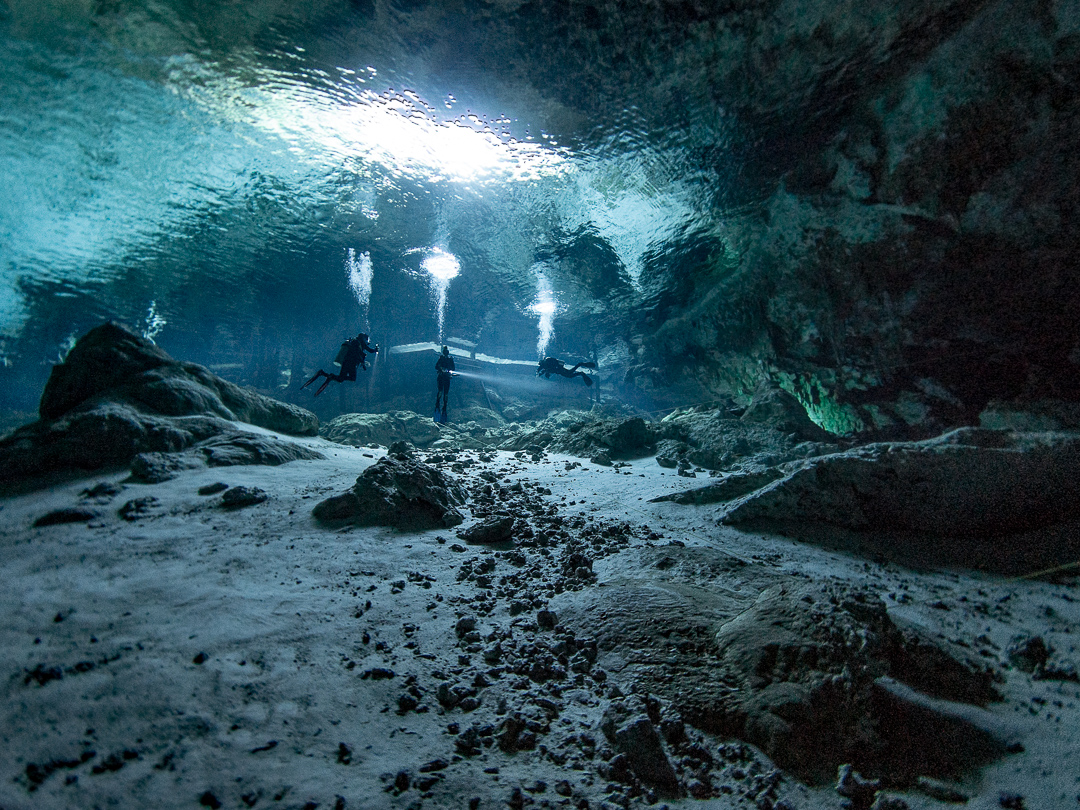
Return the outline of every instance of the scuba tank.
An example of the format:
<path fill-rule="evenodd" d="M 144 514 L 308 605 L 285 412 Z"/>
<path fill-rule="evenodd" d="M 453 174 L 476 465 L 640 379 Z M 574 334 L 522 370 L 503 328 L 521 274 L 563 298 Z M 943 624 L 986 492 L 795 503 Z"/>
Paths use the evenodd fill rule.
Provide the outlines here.
<path fill-rule="evenodd" d="M 341 344 L 339 351 L 333 361 L 336 366 L 341 366 L 349 349 L 350 341 L 346 341 Z"/>

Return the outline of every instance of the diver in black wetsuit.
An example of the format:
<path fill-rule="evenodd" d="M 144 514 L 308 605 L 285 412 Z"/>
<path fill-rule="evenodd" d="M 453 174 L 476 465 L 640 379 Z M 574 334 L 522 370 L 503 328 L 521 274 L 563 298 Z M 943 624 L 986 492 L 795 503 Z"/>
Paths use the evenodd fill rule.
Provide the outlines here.
<path fill-rule="evenodd" d="M 544 375 L 545 379 L 550 379 L 551 373 L 568 378 L 580 376 L 588 387 L 594 383 L 592 378 L 578 369 L 582 367 L 593 369 L 597 369 L 597 364 L 592 361 L 581 362 L 568 369 L 562 361 L 553 357 L 546 357 L 539 364 L 536 374 L 538 376 Z"/>
<path fill-rule="evenodd" d="M 315 393 L 316 397 L 323 392 L 331 381 L 341 382 L 348 381 L 355 381 L 358 367 L 367 370 L 366 357 L 367 353 L 374 354 L 380 352 L 377 343 L 373 348 L 369 343 L 368 335 L 364 333 L 359 333 L 356 338 L 349 339 L 342 344 L 334 363 L 340 364 L 340 372 L 336 374 L 330 374 L 321 369 L 301 387 L 305 388 L 321 376 L 326 378 Z"/>
<path fill-rule="evenodd" d="M 449 388 L 451 379 L 454 373 L 455 363 L 449 352 L 448 347 L 444 345 L 441 350 L 441 354 L 435 365 L 437 373 L 437 391 L 435 407 L 434 421 L 443 423 L 447 422 L 447 409 Z"/>

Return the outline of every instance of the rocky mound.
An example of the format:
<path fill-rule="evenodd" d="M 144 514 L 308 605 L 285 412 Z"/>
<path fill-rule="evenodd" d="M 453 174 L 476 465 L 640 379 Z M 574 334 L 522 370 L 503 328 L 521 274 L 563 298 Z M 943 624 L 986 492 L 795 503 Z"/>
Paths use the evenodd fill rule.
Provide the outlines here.
<path fill-rule="evenodd" d="M 604 418 L 585 412 L 564 412 L 528 427 L 502 442 L 498 448 L 506 450 L 523 450 L 535 445 L 551 452 L 558 452 L 588 458 L 604 452 L 614 459 L 638 458 L 654 452 L 657 439 L 656 427 L 639 416 Z"/>
<path fill-rule="evenodd" d="M 356 447 L 388 446 L 398 441 L 407 441 L 417 447 L 426 447 L 441 437 L 440 427 L 433 422 L 430 416 L 426 418 L 415 412 L 402 410 L 385 413 L 350 413 L 339 416 L 324 425 L 320 432 L 323 437 L 331 441 Z"/>
<path fill-rule="evenodd" d="M 638 416 L 612 415 L 599 411 L 562 411 L 537 422 L 508 423 L 493 411 L 478 407 L 464 408 L 454 422 L 437 426 L 430 418 L 411 411 L 395 411 L 383 414 L 359 413 L 341 415 L 324 425 L 321 432 L 326 439 L 353 446 L 388 446 L 397 441 L 407 441 L 420 448 L 451 446 L 466 449 L 494 448 L 517 451 L 535 448 L 587 458 L 630 459 L 656 454 L 659 464 L 675 468 L 693 465 L 718 471 L 739 466 L 757 469 L 838 450 L 827 433 L 815 425 L 795 398 L 779 390 L 763 390 L 741 417 L 737 413 L 717 408 L 680 410 L 655 423 Z"/>
<path fill-rule="evenodd" d="M 599 649 L 598 663 L 637 685 L 638 693 L 656 695 L 693 726 L 710 733 L 754 743 L 784 769 L 809 782 L 823 785 L 834 779 L 839 765 L 849 763 L 890 787 L 908 787 L 921 777 L 955 778 L 1008 750 L 1012 738 L 979 707 L 997 698 L 992 671 L 961 648 L 894 624 L 877 595 L 842 585 L 773 583 L 735 558 L 705 549 L 667 547 L 644 553 L 652 581 L 633 577 L 612 581 L 592 603 L 579 599 L 558 609 L 564 626 L 595 635 Z M 763 588 L 756 598 L 708 583 L 730 580 L 731 571 Z"/>
<path fill-rule="evenodd" d="M 465 519 L 457 507 L 465 502 L 467 494 L 464 488 L 453 479 L 433 467 L 408 457 L 386 456 L 364 471 L 350 490 L 319 503 L 312 511 L 316 519 L 328 522 L 345 522 L 366 526 L 386 526 L 415 531 L 455 526 Z"/>
<path fill-rule="evenodd" d="M 320 457 L 312 451 L 290 445 L 272 437 L 246 438 L 247 450 L 235 446 L 240 435 L 231 421 L 240 421 L 282 433 L 311 437 L 318 432 L 318 419 L 310 412 L 242 388 L 220 378 L 197 364 L 176 361 L 153 343 L 112 322 L 93 329 L 79 340 L 63 363 L 55 366 L 41 398 L 40 420 L 15 431 L 0 441 L 0 485 L 30 484 L 45 474 L 84 471 L 126 465 L 143 453 L 179 453 L 216 437 L 214 447 L 201 455 L 210 463 L 279 463 L 296 458 Z M 262 443 L 264 451 L 251 452 L 251 442 Z"/>
<path fill-rule="evenodd" d="M 827 433 L 810 421 L 801 405 L 789 395 L 780 396 L 783 392 L 768 392 L 740 416 L 736 412 L 718 408 L 681 410 L 668 415 L 656 427 L 658 437 L 657 460 L 663 466 L 673 467 L 691 465 L 713 470 L 723 470 L 741 466 L 757 469 L 772 466 L 788 461 L 835 452 L 838 446 Z"/>

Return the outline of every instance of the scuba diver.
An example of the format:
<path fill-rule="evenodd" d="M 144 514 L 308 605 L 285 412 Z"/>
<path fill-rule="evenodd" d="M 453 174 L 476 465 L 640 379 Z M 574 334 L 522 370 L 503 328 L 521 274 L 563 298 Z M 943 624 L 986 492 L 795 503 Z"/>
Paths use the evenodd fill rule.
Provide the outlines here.
<path fill-rule="evenodd" d="M 340 366 L 340 372 L 336 374 L 330 374 L 321 369 L 301 387 L 305 388 L 321 376 L 326 378 L 315 393 L 316 397 L 323 392 L 331 381 L 341 382 L 348 381 L 355 381 L 358 367 L 367 370 L 366 355 L 379 353 L 379 348 L 377 344 L 372 347 L 368 341 L 368 335 L 364 333 L 359 333 L 356 338 L 351 338 L 342 343 L 334 362 Z"/>
<path fill-rule="evenodd" d="M 447 408 L 450 383 L 451 379 L 454 375 L 455 364 L 447 346 L 443 344 L 441 354 L 436 362 L 435 366 L 437 373 L 437 392 L 435 406 L 434 421 L 438 423 L 447 423 Z"/>
<path fill-rule="evenodd" d="M 582 367 L 593 369 L 597 369 L 597 364 L 592 361 L 581 362 L 568 369 L 562 361 L 553 357 L 546 357 L 539 364 L 536 374 L 538 376 L 542 375 L 549 380 L 552 373 L 568 378 L 580 376 L 588 387 L 594 383 L 592 378 L 578 369 Z"/>

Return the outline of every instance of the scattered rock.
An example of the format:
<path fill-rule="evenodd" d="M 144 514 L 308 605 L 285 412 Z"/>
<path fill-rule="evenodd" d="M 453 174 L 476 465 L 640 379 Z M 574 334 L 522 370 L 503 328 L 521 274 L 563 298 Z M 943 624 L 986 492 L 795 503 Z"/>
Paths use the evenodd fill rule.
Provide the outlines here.
<path fill-rule="evenodd" d="M 221 502 L 222 508 L 237 509 L 257 504 L 267 500 L 269 496 L 264 490 L 256 487 L 238 486 L 227 489 L 222 495 Z"/>
<path fill-rule="evenodd" d="M 1019 669 L 1025 672 L 1032 673 L 1046 665 L 1052 651 L 1040 636 L 1033 637 L 1021 637 L 1013 642 L 1006 652 L 1008 660 Z"/>
<path fill-rule="evenodd" d="M 129 521 L 133 521 L 150 516 L 159 504 L 159 500 L 153 496 L 147 496 L 127 501 L 118 511 L 119 516 L 125 520 Z"/>
<path fill-rule="evenodd" d="M 869 807 L 875 795 L 881 789 L 881 781 L 877 779 L 866 779 L 857 772 L 851 764 L 844 764 L 839 767 L 837 776 L 836 791 L 839 795 L 852 801 L 856 808 Z"/>
<path fill-rule="evenodd" d="M 613 703 L 603 717 L 600 727 L 615 750 L 625 756 L 630 769 L 643 782 L 659 789 L 666 795 L 673 796 L 679 793 L 678 779 L 663 747 L 660 736 L 647 714 L 639 713 L 626 716 L 625 705 Z"/>
<path fill-rule="evenodd" d="M 34 521 L 33 526 L 38 527 L 76 523 L 84 523 L 99 517 L 99 512 L 81 507 L 67 507 L 52 511 L 40 517 Z"/>
<path fill-rule="evenodd" d="M 458 537 L 470 543 L 491 544 L 502 542 L 511 538 L 515 519 L 511 516 L 505 516 L 495 515 L 465 530 L 458 532 Z"/>
<path fill-rule="evenodd" d="M 222 482 L 217 482 L 200 487 L 197 491 L 197 494 L 201 496 L 209 496 L 217 494 L 226 490 L 229 488 L 227 483 Z"/>
<path fill-rule="evenodd" d="M 920 776 L 915 780 L 914 788 L 925 795 L 942 802 L 960 804 L 968 802 L 970 798 L 969 794 L 950 783 L 927 776 Z"/>
<path fill-rule="evenodd" d="M 100 502 L 107 501 L 124 490 L 122 485 L 109 482 L 99 482 L 92 487 L 85 489 L 81 492 L 81 498 L 90 499 Z"/>
<path fill-rule="evenodd" d="M 552 611 L 546 609 L 537 612 L 537 624 L 540 629 L 545 630 L 554 630 L 558 623 L 558 616 Z"/>
<path fill-rule="evenodd" d="M 399 440 L 390 444 L 386 454 L 401 458 L 414 457 L 417 448 L 409 441 L 405 440 Z"/>

